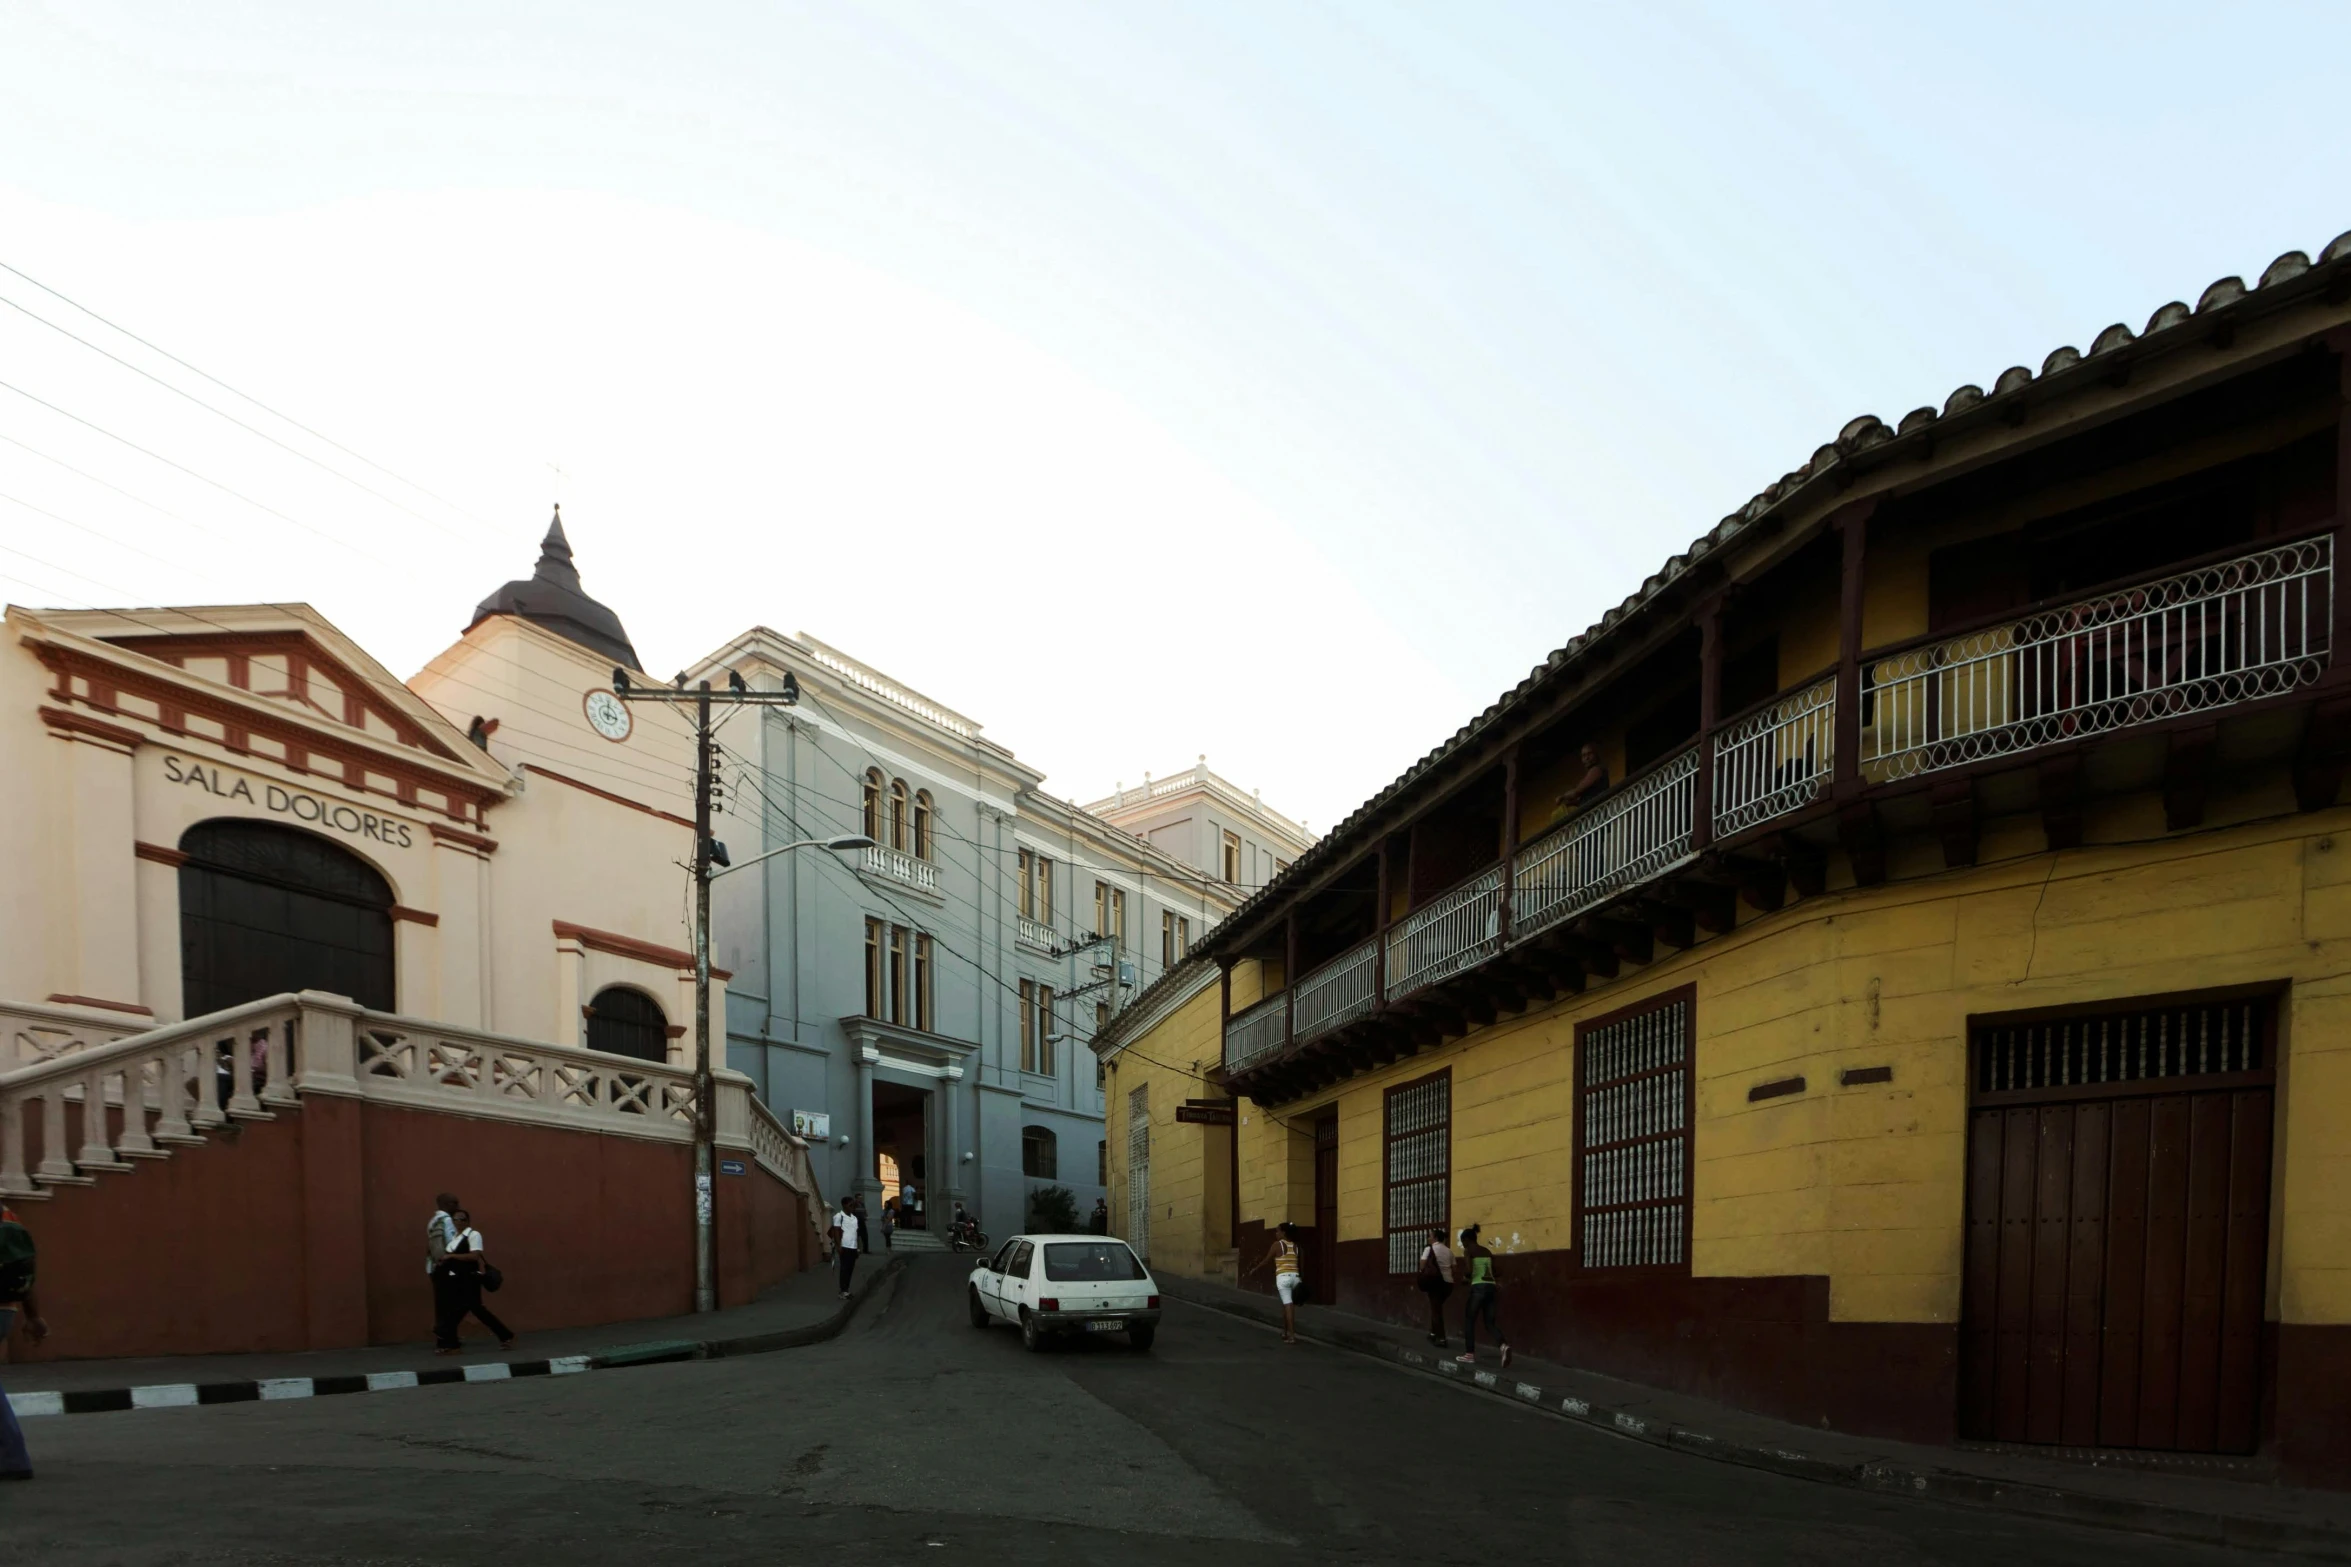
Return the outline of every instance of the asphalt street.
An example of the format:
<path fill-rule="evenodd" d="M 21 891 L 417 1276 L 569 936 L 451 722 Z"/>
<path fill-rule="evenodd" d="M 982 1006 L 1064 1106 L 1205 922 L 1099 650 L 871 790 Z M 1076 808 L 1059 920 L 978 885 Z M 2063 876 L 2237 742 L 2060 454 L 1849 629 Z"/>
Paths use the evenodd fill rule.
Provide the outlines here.
<path fill-rule="evenodd" d="M 907 1561 L 1186 1564 L 1249 1562 L 1855 1564 L 2271 1561 L 2139 1537 L 1855 1493 L 1638 1445 L 1330 1348 L 1284 1348 L 1272 1331 L 1175 1301 L 1150 1354 L 1106 1338 L 1030 1355 L 1010 1329 L 974 1330 L 963 1307 L 964 1258 L 921 1257 L 833 1343 L 758 1357 L 344 1398 L 44 1418 L 27 1426 L 41 1477 L 0 1489 L 0 1563 L 84 1567 L 115 1563 L 590 1564 Z"/>

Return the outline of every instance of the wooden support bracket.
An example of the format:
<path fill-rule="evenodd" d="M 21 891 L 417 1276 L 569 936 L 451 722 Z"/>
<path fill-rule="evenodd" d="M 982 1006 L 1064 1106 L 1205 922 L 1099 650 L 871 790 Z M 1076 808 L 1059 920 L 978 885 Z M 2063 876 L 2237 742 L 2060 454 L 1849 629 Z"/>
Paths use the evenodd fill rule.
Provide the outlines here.
<path fill-rule="evenodd" d="M 2172 731 L 2167 754 L 2163 789 L 2167 827 L 2174 831 L 2190 829 L 2203 824 L 2218 726 L 2208 723 Z"/>
<path fill-rule="evenodd" d="M 1946 867 L 1974 866 L 1978 861 L 1980 827 L 1973 783 L 1967 777 L 1939 780 L 1932 791 L 1932 819 L 1942 846 Z"/>
<path fill-rule="evenodd" d="M 2077 848 L 2082 840 L 2081 789 L 2080 785 L 2081 759 L 2078 751 L 2067 750 L 2042 758 L 2037 767 L 2039 801 L 2048 850 L 2055 851 Z"/>
<path fill-rule="evenodd" d="M 1873 803 L 1863 800 L 1840 808 L 1837 820 L 1839 843 L 1851 863 L 1856 884 L 1866 886 L 1881 884 L 1887 876 L 1883 827 Z"/>

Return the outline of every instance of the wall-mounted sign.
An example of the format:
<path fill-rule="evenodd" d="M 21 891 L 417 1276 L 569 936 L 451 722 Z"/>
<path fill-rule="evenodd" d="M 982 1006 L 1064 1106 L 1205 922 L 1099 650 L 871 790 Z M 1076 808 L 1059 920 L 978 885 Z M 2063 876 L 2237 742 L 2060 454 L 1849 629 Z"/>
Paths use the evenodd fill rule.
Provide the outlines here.
<path fill-rule="evenodd" d="M 1184 1104 L 1176 1107 L 1175 1118 L 1176 1122 L 1212 1126 L 1233 1127 L 1237 1118 L 1231 1106 L 1219 1106 Z"/>
<path fill-rule="evenodd" d="M 414 847 L 410 825 L 274 783 L 247 778 L 215 766 L 168 754 L 163 757 L 164 776 L 169 783 L 195 788 L 224 800 L 241 800 L 274 812 L 396 847 Z"/>
<path fill-rule="evenodd" d="M 719 1169 L 721 1174 L 733 1176 L 744 1176 L 747 1172 L 745 1161 L 733 1159 L 722 1159 L 719 1163 Z"/>
<path fill-rule="evenodd" d="M 830 1140 L 830 1121 L 829 1112 L 794 1109 L 791 1113 L 792 1131 L 798 1136 L 811 1142 Z"/>

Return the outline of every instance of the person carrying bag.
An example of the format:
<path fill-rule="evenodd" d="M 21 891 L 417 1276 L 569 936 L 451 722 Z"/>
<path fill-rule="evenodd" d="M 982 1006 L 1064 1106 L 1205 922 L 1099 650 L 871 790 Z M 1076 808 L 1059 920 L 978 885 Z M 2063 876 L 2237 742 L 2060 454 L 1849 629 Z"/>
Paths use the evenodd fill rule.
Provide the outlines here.
<path fill-rule="evenodd" d="M 1444 1307 L 1454 1287 L 1455 1259 L 1442 1230 L 1431 1230 L 1429 1241 L 1420 1256 L 1417 1288 L 1427 1297 L 1430 1314 L 1428 1337 L 1432 1344 L 1442 1347 L 1447 1343 Z"/>
<path fill-rule="evenodd" d="M 467 1314 L 473 1316 L 495 1335 L 502 1349 L 511 1349 L 516 1341 L 512 1331 L 483 1303 L 483 1290 L 500 1288 L 504 1277 L 486 1261 L 486 1245 L 479 1231 L 471 1227 L 469 1214 L 460 1209 L 452 1215 L 451 1235 L 443 1262 L 438 1264 L 442 1313 L 436 1325 L 436 1354 L 451 1355 L 461 1352 L 460 1327 Z"/>

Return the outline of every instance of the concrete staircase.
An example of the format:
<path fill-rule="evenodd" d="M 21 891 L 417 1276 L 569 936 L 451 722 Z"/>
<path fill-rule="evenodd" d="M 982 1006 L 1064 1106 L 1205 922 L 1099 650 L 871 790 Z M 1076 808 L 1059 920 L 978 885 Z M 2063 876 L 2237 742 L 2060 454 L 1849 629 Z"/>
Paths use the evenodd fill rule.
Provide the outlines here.
<path fill-rule="evenodd" d="M 926 1230 L 897 1229 L 887 1249 L 892 1253 L 931 1253 L 946 1251 L 947 1247 L 942 1239 Z"/>

